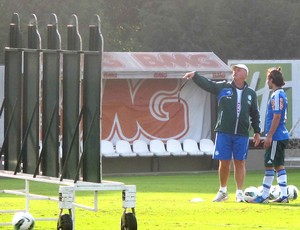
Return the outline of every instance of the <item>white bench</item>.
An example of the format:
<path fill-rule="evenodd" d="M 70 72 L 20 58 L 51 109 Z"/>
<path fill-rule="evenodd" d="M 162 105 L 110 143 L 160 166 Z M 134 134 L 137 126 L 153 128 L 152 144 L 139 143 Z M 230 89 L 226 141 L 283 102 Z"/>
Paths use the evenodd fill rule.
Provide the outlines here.
<path fill-rule="evenodd" d="M 285 160 L 285 167 L 288 168 L 300 168 L 300 157 L 286 157 Z"/>

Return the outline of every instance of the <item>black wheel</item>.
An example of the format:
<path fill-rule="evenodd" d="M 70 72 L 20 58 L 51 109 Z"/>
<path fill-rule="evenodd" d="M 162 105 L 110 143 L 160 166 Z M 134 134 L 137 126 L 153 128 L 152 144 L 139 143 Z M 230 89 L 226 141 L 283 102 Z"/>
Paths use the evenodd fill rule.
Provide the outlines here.
<path fill-rule="evenodd" d="M 136 214 L 130 213 L 125 213 L 122 215 L 121 222 L 121 230 L 137 230 L 137 221 L 135 215 Z"/>
<path fill-rule="evenodd" d="M 65 214 L 63 215 L 62 215 L 58 221 L 57 226 L 57 230 L 73 230 L 73 224 L 71 216 L 69 214 Z"/>

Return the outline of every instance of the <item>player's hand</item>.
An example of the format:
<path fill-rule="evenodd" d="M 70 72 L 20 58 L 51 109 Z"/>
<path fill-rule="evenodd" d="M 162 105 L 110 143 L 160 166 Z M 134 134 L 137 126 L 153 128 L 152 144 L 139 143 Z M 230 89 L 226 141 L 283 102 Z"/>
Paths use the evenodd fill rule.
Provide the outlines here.
<path fill-rule="evenodd" d="M 272 143 L 272 137 L 269 137 L 267 136 L 264 142 L 264 148 L 266 149 L 270 147 Z"/>
<path fill-rule="evenodd" d="M 194 77 L 195 75 L 195 71 L 191 72 L 189 72 L 184 75 L 183 78 L 188 80 Z"/>
<path fill-rule="evenodd" d="M 260 134 L 259 133 L 255 133 L 253 137 L 254 146 L 257 147 L 260 143 Z"/>

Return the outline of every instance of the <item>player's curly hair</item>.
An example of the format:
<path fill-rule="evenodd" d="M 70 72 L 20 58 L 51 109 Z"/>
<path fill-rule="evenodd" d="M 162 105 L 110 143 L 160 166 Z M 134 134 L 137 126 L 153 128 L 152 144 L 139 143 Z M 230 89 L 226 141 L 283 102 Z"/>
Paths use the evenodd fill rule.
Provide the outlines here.
<path fill-rule="evenodd" d="M 273 68 L 269 68 L 267 72 L 267 78 L 273 82 L 276 86 L 281 87 L 286 84 L 285 83 L 285 82 L 283 78 L 281 67 L 271 67 Z"/>

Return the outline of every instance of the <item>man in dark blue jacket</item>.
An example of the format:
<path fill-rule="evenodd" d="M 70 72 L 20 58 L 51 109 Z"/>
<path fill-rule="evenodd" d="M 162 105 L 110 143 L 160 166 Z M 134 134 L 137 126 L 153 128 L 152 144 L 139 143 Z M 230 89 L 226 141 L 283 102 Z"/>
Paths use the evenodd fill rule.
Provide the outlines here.
<path fill-rule="evenodd" d="M 230 173 L 230 165 L 232 158 L 234 165 L 234 175 L 236 183 L 236 202 L 244 202 L 243 191 L 242 191 L 246 173 L 245 164 L 245 160 L 247 159 L 250 127 L 251 125 L 254 131 L 254 136 L 253 140 L 256 147 L 260 142 L 260 116 L 257 103 L 257 96 L 254 90 L 248 87 L 246 80 L 249 71 L 246 65 L 242 64 L 238 64 L 233 66 L 232 65 L 233 75 L 233 81 L 229 82 L 225 81 L 219 82 L 212 81 L 200 75 L 200 72 L 189 72 L 184 75 L 184 79 L 192 79 L 201 88 L 217 96 L 218 106 L 217 122 L 215 128 L 216 133 L 215 144 L 215 150 L 212 158 L 219 160 L 219 172 L 220 188 L 213 202 L 220 202 L 228 199 L 227 185 Z"/>

